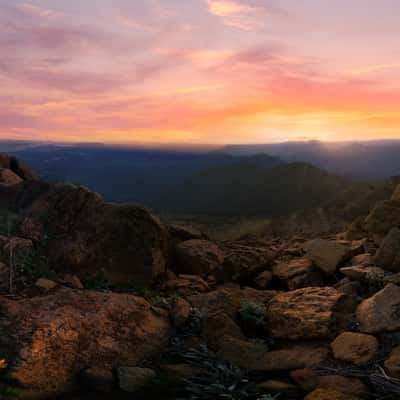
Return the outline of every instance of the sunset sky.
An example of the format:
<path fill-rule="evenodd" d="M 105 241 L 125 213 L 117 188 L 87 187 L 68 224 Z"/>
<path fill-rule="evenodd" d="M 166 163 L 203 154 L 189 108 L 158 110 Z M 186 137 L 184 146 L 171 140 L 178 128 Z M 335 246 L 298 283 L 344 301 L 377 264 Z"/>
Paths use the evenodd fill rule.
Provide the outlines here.
<path fill-rule="evenodd" d="M 0 138 L 90 142 L 235 143 L 262 143 L 279 141 L 316 139 L 333 141 L 400 138 L 400 0 L 38 0 L 34 1 L 0 0 Z"/>

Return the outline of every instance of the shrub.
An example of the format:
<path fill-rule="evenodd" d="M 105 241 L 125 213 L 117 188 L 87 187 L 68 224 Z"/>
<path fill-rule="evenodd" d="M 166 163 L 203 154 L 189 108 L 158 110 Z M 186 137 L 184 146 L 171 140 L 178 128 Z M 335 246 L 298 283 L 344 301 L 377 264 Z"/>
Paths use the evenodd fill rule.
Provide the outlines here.
<path fill-rule="evenodd" d="M 264 304 L 260 303 L 251 302 L 243 301 L 240 307 L 239 312 L 241 319 L 245 322 L 251 322 L 259 326 L 263 325 L 266 311 Z"/>

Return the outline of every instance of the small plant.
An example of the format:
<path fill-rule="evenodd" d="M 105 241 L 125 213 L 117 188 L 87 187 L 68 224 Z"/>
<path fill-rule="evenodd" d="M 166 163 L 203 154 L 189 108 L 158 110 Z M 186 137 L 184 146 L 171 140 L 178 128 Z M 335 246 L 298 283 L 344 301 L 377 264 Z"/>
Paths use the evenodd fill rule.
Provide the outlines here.
<path fill-rule="evenodd" d="M 201 346 L 199 350 L 190 350 L 182 354 L 183 359 L 188 363 L 202 370 L 202 373 L 184 381 L 185 385 L 183 389 L 185 399 L 190 400 L 212 400 L 216 399 L 237 400 L 271 400 L 275 399 L 269 395 L 263 395 L 254 383 L 247 378 L 245 371 L 224 361 L 219 359 L 213 352 L 210 352 L 206 346 Z"/>
<path fill-rule="evenodd" d="M 239 312 L 241 319 L 245 322 L 251 322 L 258 326 L 262 326 L 264 323 L 266 309 L 263 303 L 259 303 L 243 301 L 240 307 Z"/>
<path fill-rule="evenodd" d="M 89 290 L 99 291 L 104 292 L 108 292 L 112 289 L 112 285 L 110 281 L 106 278 L 101 276 L 99 276 L 92 279 L 86 280 L 84 283 L 85 288 Z"/>

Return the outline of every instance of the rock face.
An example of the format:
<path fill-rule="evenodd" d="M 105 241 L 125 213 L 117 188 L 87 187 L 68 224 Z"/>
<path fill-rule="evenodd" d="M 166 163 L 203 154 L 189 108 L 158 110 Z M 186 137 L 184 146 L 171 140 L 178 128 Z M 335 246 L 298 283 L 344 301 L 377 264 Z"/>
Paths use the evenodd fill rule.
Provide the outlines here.
<path fill-rule="evenodd" d="M 201 240 L 195 239 L 182 242 L 178 245 L 176 250 L 178 259 L 179 266 L 177 268 L 179 273 L 188 274 L 194 274 L 204 276 L 213 273 L 222 274 L 222 267 L 224 260 L 224 254 L 218 245 L 206 240 Z"/>
<path fill-rule="evenodd" d="M 48 250 L 49 265 L 57 271 L 64 273 L 74 273 L 81 279 L 91 279 L 99 275 L 104 277 L 113 283 L 131 283 L 139 286 L 148 284 L 156 277 L 165 272 L 169 248 L 168 234 L 161 222 L 144 208 L 128 205 L 111 204 L 103 202 L 99 195 L 79 186 L 69 185 L 56 185 L 45 198 L 40 201 L 40 205 L 36 205 L 37 213 L 42 215 L 49 235 Z"/>
<path fill-rule="evenodd" d="M 400 272 L 400 228 L 392 228 L 388 234 L 384 239 L 381 244 L 378 250 L 374 259 L 376 265 L 386 270 L 394 272 Z"/>
<path fill-rule="evenodd" d="M 344 332 L 333 341 L 331 345 L 335 358 L 344 361 L 350 362 L 359 365 L 367 364 L 374 356 L 379 346 L 377 339 L 371 335 L 349 332 Z"/>
<path fill-rule="evenodd" d="M 349 254 L 351 250 L 351 242 L 338 242 L 322 239 L 315 239 L 307 244 L 307 255 L 317 267 L 326 272 L 330 273 L 335 272 L 338 267 L 345 259 Z"/>
<path fill-rule="evenodd" d="M 279 294 L 270 301 L 267 308 L 267 329 L 273 337 L 285 339 L 325 339 L 330 338 L 345 329 L 352 320 L 352 316 L 355 306 L 354 300 L 350 297 L 330 287 L 316 288 L 311 287 Z"/>
<path fill-rule="evenodd" d="M 161 310 L 154 311 L 145 300 L 131 295 L 76 291 L 69 289 L 62 289 L 52 295 L 16 301 L 1 297 L 0 302 L 1 315 L 0 328 L 3 333 L 0 339 L 0 351 L 4 358 L 10 361 L 10 377 L 23 387 L 44 393 L 60 393 L 68 390 L 74 385 L 78 373 L 88 367 L 110 370 L 125 365 L 135 366 L 149 357 L 156 356 L 163 348 L 168 341 L 171 330 L 168 315 Z"/>
<path fill-rule="evenodd" d="M 393 284 L 388 284 L 387 286 L 371 297 L 365 300 L 357 307 L 356 314 L 359 324 L 361 332 L 370 333 L 377 333 L 387 331 L 394 331 L 400 329 L 400 287 Z"/>

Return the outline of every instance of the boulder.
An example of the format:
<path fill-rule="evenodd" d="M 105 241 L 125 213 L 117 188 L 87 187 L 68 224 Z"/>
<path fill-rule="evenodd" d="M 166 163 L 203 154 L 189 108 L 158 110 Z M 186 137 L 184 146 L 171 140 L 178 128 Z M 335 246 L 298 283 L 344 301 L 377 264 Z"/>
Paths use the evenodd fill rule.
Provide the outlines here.
<path fill-rule="evenodd" d="M 303 369 L 298 369 L 290 372 L 290 375 L 293 381 L 304 391 L 308 393 L 314 390 L 317 386 L 319 382 L 319 377 L 317 373 L 313 369 L 309 368 L 301 368 Z"/>
<path fill-rule="evenodd" d="M 364 225 L 365 229 L 370 236 L 374 239 L 376 243 L 380 243 L 390 230 L 392 228 L 400 225 L 400 199 L 390 200 L 381 202 L 376 205 L 366 219 Z"/>
<path fill-rule="evenodd" d="M 368 388 L 360 379 L 347 377 L 339 375 L 327 375 L 325 376 L 320 376 L 318 379 L 318 383 L 317 387 L 320 389 L 327 389 L 336 390 L 341 392 L 346 395 L 360 396 L 362 399 L 369 392 Z"/>
<path fill-rule="evenodd" d="M 268 347 L 264 344 L 247 341 L 236 338 L 225 336 L 221 343 L 218 355 L 223 359 L 237 366 L 250 371 L 285 371 L 318 366 L 322 364 L 329 356 L 329 349 L 323 346 L 316 344 L 295 344 L 282 349 L 269 351 Z"/>
<path fill-rule="evenodd" d="M 7 168 L 0 168 L 0 185 L 7 187 L 10 186 L 18 185 L 19 183 L 23 182 L 23 179 L 16 174 L 14 172 Z"/>
<path fill-rule="evenodd" d="M 365 300 L 357 307 L 356 314 L 360 331 L 367 333 L 377 333 L 387 331 L 394 331 L 400 329 L 400 287 L 393 284 L 389 284 L 371 297 Z"/>
<path fill-rule="evenodd" d="M 224 253 L 218 245 L 210 241 L 204 240 L 196 240 L 191 240 L 185 241 L 177 245 L 176 250 L 178 261 L 178 265 L 176 269 L 178 273 L 199 275 L 202 276 L 206 276 L 212 273 L 215 274 L 222 274 L 224 258 Z"/>
<path fill-rule="evenodd" d="M 296 385 L 295 385 L 287 380 L 270 379 L 262 382 L 258 383 L 257 384 L 257 388 L 258 388 L 265 391 L 269 393 L 278 393 L 281 397 L 281 395 L 286 394 L 293 395 L 298 394 L 299 390 Z"/>
<path fill-rule="evenodd" d="M 338 333 L 346 329 L 353 319 L 353 312 L 356 305 L 354 299 L 330 287 L 316 288 L 311 287 L 279 294 L 272 299 L 268 304 L 267 309 L 267 329 L 273 337 L 285 339 L 325 339 L 333 337 Z"/>
<path fill-rule="evenodd" d="M 386 270 L 394 272 L 400 272 L 400 229 L 396 227 L 391 229 L 390 231 L 381 243 L 379 248 L 374 258 L 375 265 L 376 265 Z"/>
<path fill-rule="evenodd" d="M 133 367 L 120 367 L 117 371 L 119 385 L 120 389 L 126 392 L 133 393 L 138 391 L 142 389 L 150 383 L 156 377 L 156 373 L 151 369 L 147 368 Z"/>
<path fill-rule="evenodd" d="M 365 334 L 350 332 L 344 332 L 337 337 L 331 344 L 332 351 L 336 359 L 352 363 L 356 365 L 364 365 L 371 361 L 375 355 L 379 347 L 379 342 L 374 336 Z"/>
<path fill-rule="evenodd" d="M 400 379 L 400 346 L 394 349 L 386 360 L 384 364 L 385 369 L 388 375 L 393 378 L 398 379 Z"/>
<path fill-rule="evenodd" d="M 191 310 L 191 306 L 190 305 L 187 301 L 182 298 L 177 298 L 173 303 L 171 307 L 170 312 L 171 319 L 173 323 L 176 328 L 182 328 L 186 323 L 190 315 Z"/>
<path fill-rule="evenodd" d="M 168 225 L 168 229 L 171 239 L 175 243 L 179 243 L 185 241 L 196 239 L 199 240 L 199 239 L 208 240 L 207 235 L 197 229 L 192 227 L 179 225 L 175 224 Z"/>
<path fill-rule="evenodd" d="M 384 270 L 381 268 L 373 266 L 365 266 L 361 265 L 357 266 L 344 267 L 340 269 L 341 273 L 352 280 L 360 281 L 361 282 L 378 287 L 383 285 L 384 279 L 386 274 Z"/>
<path fill-rule="evenodd" d="M 268 302 L 279 292 L 270 290 L 258 290 L 250 288 L 231 288 L 226 287 L 204 294 L 200 294 L 189 297 L 189 302 L 204 314 L 222 311 L 232 318 L 236 318 L 241 304 L 245 302 L 258 303 L 267 306 Z"/>
<path fill-rule="evenodd" d="M 178 294 L 186 296 L 195 294 L 196 293 L 201 293 L 208 292 L 210 289 L 209 285 L 200 277 L 196 275 L 179 275 L 178 277 L 166 281 L 164 284 L 165 289 L 170 290 L 176 291 Z"/>
<path fill-rule="evenodd" d="M 323 278 L 320 271 L 314 267 L 310 259 L 304 257 L 291 260 L 287 262 L 281 262 L 273 267 L 273 275 L 285 283 L 289 290 L 293 290 L 311 286 L 323 286 Z"/>
<path fill-rule="evenodd" d="M 130 205 L 105 203 L 99 195 L 79 186 L 71 185 L 55 185 L 47 195 L 38 199 L 35 207 L 36 215 L 44 220 L 49 239 L 47 243 L 48 262 L 50 267 L 58 272 L 75 274 L 82 280 L 89 280 L 100 276 L 105 278 L 114 284 L 133 284 L 137 286 L 145 286 L 152 282 L 156 277 L 165 273 L 169 252 L 169 239 L 167 231 L 160 221 L 144 208 Z"/>
<path fill-rule="evenodd" d="M 360 397 L 359 397 L 355 395 L 346 393 L 340 390 L 332 388 L 317 388 L 312 392 L 305 397 L 304 400 L 360 400 Z"/>
<path fill-rule="evenodd" d="M 35 286 L 45 291 L 49 291 L 56 288 L 58 284 L 55 282 L 51 280 L 44 278 L 40 278 L 36 281 Z"/>
<path fill-rule="evenodd" d="M 319 268 L 324 271 L 330 273 L 335 272 L 337 268 L 354 255 L 355 250 L 352 246 L 352 242 L 346 241 L 334 241 L 323 239 L 316 239 L 307 243 L 306 249 L 308 258 Z"/>
<path fill-rule="evenodd" d="M 270 284 L 272 280 L 273 276 L 272 272 L 267 270 L 262 272 L 254 279 L 254 283 L 257 288 L 262 289 L 266 289 Z"/>
<path fill-rule="evenodd" d="M 261 272 L 266 270 L 275 256 L 275 252 L 266 247 L 259 247 L 242 244 L 240 243 L 231 242 L 223 244 L 223 249 L 225 254 L 224 265 L 224 269 L 226 277 L 231 278 L 234 282 L 245 283 L 256 277 Z"/>
<path fill-rule="evenodd" d="M 126 365 L 138 365 L 146 359 L 159 355 L 167 344 L 172 331 L 167 312 L 160 309 L 155 309 L 144 299 L 132 295 L 83 291 L 62 288 L 51 295 L 15 300 L 0 296 L 0 307 L 2 314 L 0 321 L 0 328 L 3 333 L 0 339 L 0 353 L 9 363 L 9 377 L 22 387 L 42 393 L 43 398 L 47 395 L 66 392 L 73 389 L 77 381 L 78 374 L 87 367 L 111 370 Z"/>

